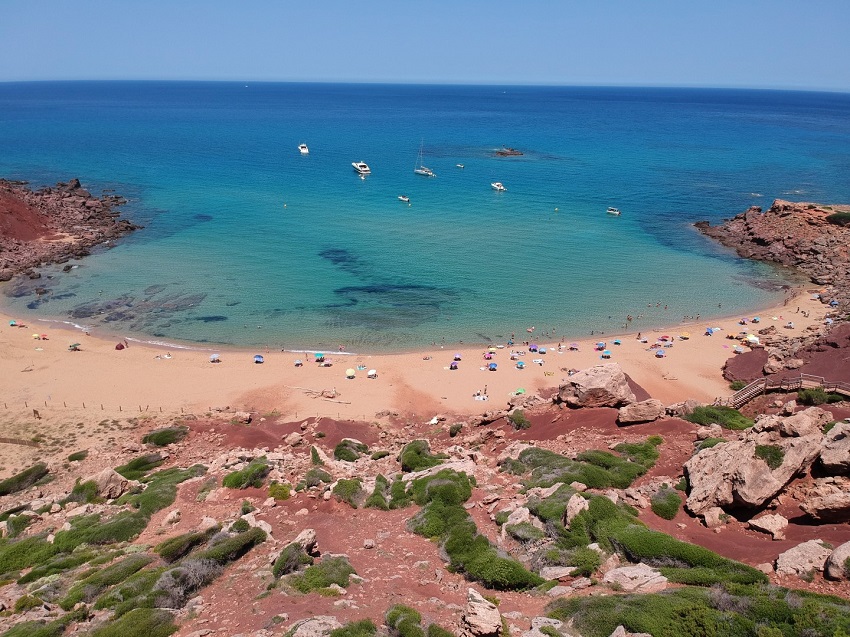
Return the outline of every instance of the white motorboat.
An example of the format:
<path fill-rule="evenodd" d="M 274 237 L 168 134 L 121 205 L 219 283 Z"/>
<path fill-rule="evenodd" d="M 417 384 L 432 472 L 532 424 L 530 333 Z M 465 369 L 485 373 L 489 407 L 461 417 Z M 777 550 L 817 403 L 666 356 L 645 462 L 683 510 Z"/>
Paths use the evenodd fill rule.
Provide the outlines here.
<path fill-rule="evenodd" d="M 401 202 L 409 203 L 410 199 L 409 197 L 404 195 L 400 195 L 399 197 L 398 195 L 398 200 L 403 201 Z"/>
<path fill-rule="evenodd" d="M 492 188 L 497 191 L 506 191 L 506 189 L 504 185 L 500 182 L 494 182 L 490 184 Z"/>
<path fill-rule="evenodd" d="M 304 143 L 300 143 L 302 144 L 299 144 L 298 148 L 301 154 L 309 154 L 309 150 L 308 146 Z"/>
<path fill-rule="evenodd" d="M 621 215 L 621 211 L 617 208 L 613 207 L 608 207 L 606 212 L 609 214 L 618 216 Z"/>
<path fill-rule="evenodd" d="M 461 163 L 455 165 L 459 168 L 462 169 L 464 168 L 464 164 L 459 164 Z"/>
<path fill-rule="evenodd" d="M 366 175 L 371 173 L 371 170 L 365 162 L 361 161 L 359 162 L 352 162 L 352 165 L 355 171 L 362 175 Z"/>
<path fill-rule="evenodd" d="M 423 147 L 421 143 L 416 165 L 415 164 L 414 173 L 425 176 L 432 177 L 436 176 L 434 172 L 423 164 Z"/>

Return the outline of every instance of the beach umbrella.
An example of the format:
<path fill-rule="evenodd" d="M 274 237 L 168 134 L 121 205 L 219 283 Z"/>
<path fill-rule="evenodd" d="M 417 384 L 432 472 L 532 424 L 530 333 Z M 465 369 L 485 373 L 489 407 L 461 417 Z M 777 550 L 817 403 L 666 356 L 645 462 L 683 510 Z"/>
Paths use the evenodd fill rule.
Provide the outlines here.
<path fill-rule="evenodd" d="M 209 358 L 210 362 L 215 363 L 220 362 L 220 355 L 218 354 L 211 354 Z"/>
<path fill-rule="evenodd" d="M 367 373 L 367 378 L 373 379 L 377 378 L 377 370 L 373 369 L 369 369 Z"/>
<path fill-rule="evenodd" d="M 545 354 L 547 353 L 547 349 L 545 348 L 539 348 L 539 353 L 541 354 Z"/>
<path fill-rule="evenodd" d="M 621 340 L 619 339 L 615 339 L 613 342 L 614 345 L 621 345 Z"/>
<path fill-rule="evenodd" d="M 611 354 L 610 350 L 605 349 L 604 351 L 603 349 L 602 356 L 604 358 L 610 358 Z"/>
<path fill-rule="evenodd" d="M 668 335 L 662 335 L 660 338 L 660 340 L 664 341 L 668 341 L 673 339 Z"/>
<path fill-rule="evenodd" d="M 450 363 L 449 369 L 452 370 L 456 370 L 458 369 L 458 365 L 457 362 L 454 361 Z"/>
<path fill-rule="evenodd" d="M 260 364 L 264 362 L 264 357 L 261 355 L 256 355 L 252 358 L 255 364 Z"/>
<path fill-rule="evenodd" d="M 516 364 L 516 368 L 519 369 L 524 369 L 525 367 L 525 363 L 522 361 L 518 361 Z"/>
<path fill-rule="evenodd" d="M 657 350 L 656 349 L 655 356 L 659 358 L 665 357 L 665 351 L 661 349 Z"/>
<path fill-rule="evenodd" d="M 496 371 L 497 369 L 497 364 L 495 363 L 490 363 L 488 366 L 489 371 Z"/>
<path fill-rule="evenodd" d="M 604 349 L 606 345 L 606 343 L 604 342 L 597 342 L 596 345 L 596 347 L 600 349 Z"/>
<path fill-rule="evenodd" d="M 15 320 L 10 320 L 9 322 L 9 326 L 16 326 L 17 324 Z"/>
<path fill-rule="evenodd" d="M 296 359 L 294 363 L 295 366 L 298 367 L 303 366 L 303 361 L 300 359 Z"/>
<path fill-rule="evenodd" d="M 70 345 L 69 343 L 69 348 L 79 348 L 81 344 L 79 343 L 71 343 Z"/>
<path fill-rule="evenodd" d="M 355 377 L 356 371 L 352 368 L 350 368 L 346 370 L 345 374 L 347 378 L 351 379 Z"/>
<path fill-rule="evenodd" d="M 571 343 L 569 347 L 569 349 L 574 350 L 578 350 L 579 348 L 579 344 L 577 343 Z"/>
<path fill-rule="evenodd" d="M 463 358 L 462 357 L 461 353 L 457 352 L 454 355 L 454 359 L 455 361 L 459 361 Z"/>
<path fill-rule="evenodd" d="M 523 388 L 517 388 L 514 393 L 518 395 L 526 393 L 526 390 Z"/>
<path fill-rule="evenodd" d="M 746 338 L 747 342 L 751 344 L 760 344 L 760 338 L 752 334 L 748 334 Z"/>
<path fill-rule="evenodd" d="M 320 359 L 324 358 L 324 353 L 318 352 L 317 351 L 314 355 L 316 359 Z"/>
<path fill-rule="evenodd" d="M 680 339 L 684 340 L 688 340 L 690 338 L 690 334 L 688 332 L 684 332 L 680 334 Z"/>
<path fill-rule="evenodd" d="M 488 348 L 488 350 L 489 352 L 494 353 L 497 351 L 497 348 L 493 346 L 492 346 Z"/>

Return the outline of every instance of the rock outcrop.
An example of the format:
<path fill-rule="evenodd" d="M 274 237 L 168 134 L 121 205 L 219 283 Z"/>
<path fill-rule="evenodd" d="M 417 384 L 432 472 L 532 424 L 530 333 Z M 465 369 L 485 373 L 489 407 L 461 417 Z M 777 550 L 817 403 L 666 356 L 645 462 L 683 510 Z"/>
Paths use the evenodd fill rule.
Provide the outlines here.
<path fill-rule="evenodd" d="M 790 522 L 784 517 L 777 514 L 768 514 L 749 520 L 748 524 L 752 528 L 756 530 L 771 534 L 773 540 L 781 540 L 785 538 L 784 532 Z"/>
<path fill-rule="evenodd" d="M 826 472 L 831 474 L 842 473 L 850 473 L 850 423 L 844 422 L 836 424 L 826 435 L 823 442 L 823 447 L 820 454 L 820 463 Z"/>
<path fill-rule="evenodd" d="M 83 479 L 82 482 L 94 482 L 97 488 L 97 494 L 101 497 L 107 499 L 114 499 L 120 497 L 127 489 L 129 482 L 128 480 L 111 468 L 105 468 L 97 474 Z"/>
<path fill-rule="evenodd" d="M 804 542 L 780 554 L 776 561 L 776 573 L 782 575 L 794 575 L 802 577 L 807 576 L 815 571 L 823 571 L 826 561 L 833 551 L 824 545 L 822 541 L 817 539 Z"/>
<path fill-rule="evenodd" d="M 468 637 L 498 637 L 502 628 L 501 616 L 495 604 L 487 600 L 474 589 L 469 588 L 467 598 L 467 604 L 461 622 L 464 635 Z"/>
<path fill-rule="evenodd" d="M 556 400 L 571 407 L 618 407 L 634 402 L 636 398 L 629 385 L 625 374 L 616 362 L 603 365 L 595 366 L 578 372 L 569 377 L 567 384 L 560 386 Z"/>
<path fill-rule="evenodd" d="M 660 572 L 645 564 L 641 563 L 636 565 L 620 567 L 608 571 L 603 578 L 603 582 L 616 587 L 624 592 L 652 593 L 661 591 L 666 588 L 668 580 Z"/>
<path fill-rule="evenodd" d="M 643 401 L 632 403 L 619 409 L 618 420 L 619 424 L 633 424 L 651 422 L 666 415 L 666 409 L 663 403 L 657 399 L 648 399 Z"/>
<path fill-rule="evenodd" d="M 741 440 L 722 443 L 698 453 L 683 465 L 691 488 L 687 501 L 687 508 L 695 514 L 700 514 L 713 507 L 758 508 L 774 497 L 797 475 L 807 470 L 820 453 L 822 437 L 821 427 L 832 419 L 830 414 L 815 406 L 787 417 L 763 415 Z M 765 457 L 778 463 L 772 469 Z"/>
<path fill-rule="evenodd" d="M 840 545 L 832 551 L 826 562 L 824 569 L 824 574 L 827 578 L 835 580 L 845 580 L 850 579 L 850 540 Z"/>

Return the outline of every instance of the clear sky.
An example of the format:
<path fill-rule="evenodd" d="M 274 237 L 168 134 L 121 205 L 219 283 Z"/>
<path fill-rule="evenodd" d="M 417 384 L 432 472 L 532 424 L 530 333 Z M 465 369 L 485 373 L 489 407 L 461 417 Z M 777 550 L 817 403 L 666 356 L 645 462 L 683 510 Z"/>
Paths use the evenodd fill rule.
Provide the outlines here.
<path fill-rule="evenodd" d="M 335 0 L 0 0 L 0 81 L 72 79 L 157 79 L 519 84 L 694 86 L 850 90 L 850 0 L 367 0 L 362 2 Z"/>

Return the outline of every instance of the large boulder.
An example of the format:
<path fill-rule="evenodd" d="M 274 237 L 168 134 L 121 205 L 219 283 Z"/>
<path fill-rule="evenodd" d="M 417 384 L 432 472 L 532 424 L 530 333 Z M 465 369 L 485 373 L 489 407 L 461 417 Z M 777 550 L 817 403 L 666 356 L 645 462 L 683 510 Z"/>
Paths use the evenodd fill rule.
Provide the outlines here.
<path fill-rule="evenodd" d="M 651 593 L 660 592 L 666 588 L 668 580 L 657 570 L 645 564 L 641 563 L 636 565 L 615 568 L 607 572 L 603 579 L 604 583 L 617 586 L 623 592 Z"/>
<path fill-rule="evenodd" d="M 666 414 L 666 409 L 662 402 L 656 399 L 648 399 L 643 401 L 637 402 L 621 407 L 618 414 L 618 420 L 620 424 L 630 424 L 650 422 L 662 417 Z"/>
<path fill-rule="evenodd" d="M 773 498 L 797 475 L 807 471 L 821 451 L 822 426 L 831 420 L 831 415 L 815 406 L 790 416 L 763 416 L 740 440 L 719 444 L 699 452 L 684 464 L 684 468 L 691 488 L 686 507 L 695 514 L 700 514 L 713 507 L 758 508 Z M 780 459 L 779 464 L 772 469 L 760 455 L 767 450 Z"/>
<path fill-rule="evenodd" d="M 128 480 L 111 468 L 106 468 L 96 474 L 85 478 L 82 482 L 94 482 L 97 487 L 97 494 L 101 497 L 107 499 L 114 499 L 120 497 L 126 490 L 129 484 Z"/>
<path fill-rule="evenodd" d="M 769 514 L 749 520 L 749 526 L 756 530 L 771 534 L 773 540 L 778 540 L 785 539 L 784 532 L 790 522 L 784 517 L 777 514 Z"/>
<path fill-rule="evenodd" d="M 793 575 L 804 577 L 815 571 L 823 571 L 827 559 L 832 553 L 831 549 L 825 547 L 821 540 L 816 539 L 804 542 L 780 554 L 776 561 L 776 573 L 782 575 Z"/>
<path fill-rule="evenodd" d="M 850 521 L 850 493 L 837 491 L 830 494 L 812 497 L 808 498 L 800 504 L 800 508 L 811 517 L 820 522 L 845 522 Z"/>
<path fill-rule="evenodd" d="M 820 462 L 825 470 L 830 474 L 843 473 L 850 473 L 850 423 L 844 422 L 839 422 L 825 436 L 820 456 Z"/>
<path fill-rule="evenodd" d="M 617 362 L 589 368 L 578 372 L 568 378 L 568 383 L 559 387 L 557 400 L 571 407 L 617 407 L 634 402 L 636 398 L 629 385 L 625 374 Z"/>
<path fill-rule="evenodd" d="M 589 508 L 589 500 L 581 495 L 577 493 L 572 495 L 568 501 L 562 518 L 562 522 L 565 528 L 569 528 L 573 519 L 581 512 Z"/>
<path fill-rule="evenodd" d="M 318 615 L 313 617 L 295 622 L 289 629 L 286 634 L 292 637 L 324 637 L 334 630 L 342 627 L 342 624 L 333 616 Z"/>
<path fill-rule="evenodd" d="M 502 621 L 501 616 L 495 604 L 487 600 L 474 589 L 468 588 L 468 601 L 461 622 L 463 634 L 469 637 L 499 637 L 502 627 Z"/>
<path fill-rule="evenodd" d="M 835 580 L 843 580 L 850 579 L 850 561 L 850 541 L 838 546 L 830 555 L 826 562 L 824 569 L 824 573 L 827 578 Z"/>

